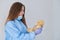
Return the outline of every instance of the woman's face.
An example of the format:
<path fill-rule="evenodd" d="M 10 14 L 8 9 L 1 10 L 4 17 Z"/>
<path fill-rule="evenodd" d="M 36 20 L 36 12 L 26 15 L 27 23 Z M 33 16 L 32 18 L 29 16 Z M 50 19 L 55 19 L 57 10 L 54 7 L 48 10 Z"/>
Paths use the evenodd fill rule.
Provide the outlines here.
<path fill-rule="evenodd" d="M 22 6 L 22 10 L 20 11 L 19 16 L 23 16 L 24 12 L 24 6 Z"/>

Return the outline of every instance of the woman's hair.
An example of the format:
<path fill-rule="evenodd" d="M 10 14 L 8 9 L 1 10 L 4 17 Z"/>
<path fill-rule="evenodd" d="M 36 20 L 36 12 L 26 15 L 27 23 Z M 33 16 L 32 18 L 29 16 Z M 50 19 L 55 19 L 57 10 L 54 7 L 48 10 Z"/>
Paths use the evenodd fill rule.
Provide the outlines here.
<path fill-rule="evenodd" d="M 18 16 L 22 9 L 22 6 L 24 6 L 24 11 L 25 12 L 25 7 L 22 3 L 18 2 L 17 2 L 13 3 L 13 4 L 10 9 L 9 12 L 9 14 L 7 18 L 6 22 L 10 20 L 13 20 L 18 17 Z M 27 27 L 25 19 L 25 14 L 24 16 L 25 13 L 24 12 L 23 16 L 22 20 L 21 20 Z"/>

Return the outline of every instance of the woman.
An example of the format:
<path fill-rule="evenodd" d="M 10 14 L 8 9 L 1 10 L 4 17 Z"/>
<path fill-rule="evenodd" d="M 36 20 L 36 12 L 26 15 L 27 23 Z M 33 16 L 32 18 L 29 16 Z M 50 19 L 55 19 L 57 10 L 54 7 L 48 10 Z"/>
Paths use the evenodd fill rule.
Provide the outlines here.
<path fill-rule="evenodd" d="M 5 37 L 6 35 L 5 40 L 34 40 L 35 36 L 36 35 L 40 33 L 41 33 L 42 29 L 43 28 L 40 28 L 32 32 L 28 32 L 27 29 L 28 28 L 25 20 L 25 7 L 22 3 L 18 2 L 15 2 L 11 7 L 9 13 L 9 14 L 6 21 L 5 26 L 5 35 L 6 33 Z"/>

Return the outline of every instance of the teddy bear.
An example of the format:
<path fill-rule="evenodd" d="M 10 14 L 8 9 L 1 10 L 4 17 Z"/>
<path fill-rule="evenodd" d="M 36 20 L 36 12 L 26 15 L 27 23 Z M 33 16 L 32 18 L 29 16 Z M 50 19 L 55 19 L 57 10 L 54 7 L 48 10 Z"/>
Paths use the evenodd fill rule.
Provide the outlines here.
<path fill-rule="evenodd" d="M 43 27 L 44 23 L 44 21 L 42 20 L 38 20 L 34 27 L 32 28 L 27 28 L 27 31 L 30 32 L 37 30 L 39 28 Z"/>

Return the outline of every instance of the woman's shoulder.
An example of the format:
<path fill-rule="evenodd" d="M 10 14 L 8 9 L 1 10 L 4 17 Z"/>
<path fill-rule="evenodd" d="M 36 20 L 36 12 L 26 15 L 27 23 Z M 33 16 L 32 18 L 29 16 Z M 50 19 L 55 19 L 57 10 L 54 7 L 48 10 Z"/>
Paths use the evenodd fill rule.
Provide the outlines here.
<path fill-rule="evenodd" d="M 12 21 L 7 21 L 5 25 L 13 25 L 15 23 Z"/>

